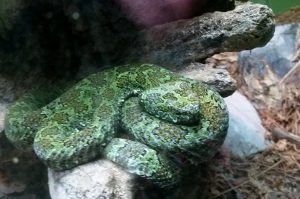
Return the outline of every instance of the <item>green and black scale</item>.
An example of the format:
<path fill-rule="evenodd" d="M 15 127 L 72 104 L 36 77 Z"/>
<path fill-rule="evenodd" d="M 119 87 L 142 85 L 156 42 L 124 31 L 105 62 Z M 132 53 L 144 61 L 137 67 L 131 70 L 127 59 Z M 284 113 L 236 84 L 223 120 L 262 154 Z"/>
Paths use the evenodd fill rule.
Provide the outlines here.
<path fill-rule="evenodd" d="M 55 170 L 65 170 L 90 161 L 102 156 L 113 161 L 122 166 L 130 172 L 145 177 L 163 187 L 170 186 L 176 184 L 182 172 L 176 166 L 176 161 L 183 157 L 187 160 L 186 164 L 194 165 L 206 161 L 215 154 L 225 138 L 228 126 L 228 114 L 225 103 L 220 95 L 207 85 L 194 80 L 182 77 L 172 72 L 157 66 L 149 64 L 141 64 L 139 65 L 128 65 L 111 68 L 84 78 L 57 98 L 51 95 L 50 91 L 46 91 L 51 98 L 45 98 L 43 94 L 37 95 L 28 94 L 12 104 L 6 113 L 5 130 L 8 139 L 17 146 L 28 147 L 33 146 L 35 153 L 47 166 Z M 120 129 L 124 130 L 128 136 L 120 135 Z"/>

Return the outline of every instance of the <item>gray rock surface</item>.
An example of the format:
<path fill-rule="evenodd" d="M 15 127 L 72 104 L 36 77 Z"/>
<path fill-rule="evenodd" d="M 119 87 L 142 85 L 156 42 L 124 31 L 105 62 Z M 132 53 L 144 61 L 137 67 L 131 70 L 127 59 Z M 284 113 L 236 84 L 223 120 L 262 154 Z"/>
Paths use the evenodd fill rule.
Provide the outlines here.
<path fill-rule="evenodd" d="M 204 64 L 198 63 L 192 63 L 187 65 L 187 66 L 182 68 L 182 70 L 178 71 L 178 73 L 186 77 L 193 79 L 198 80 L 212 86 L 213 87 L 220 93 L 222 97 L 226 97 L 230 95 L 237 89 L 237 85 L 235 80 L 231 77 L 229 73 L 226 69 L 216 68 L 209 67 L 209 66 Z"/>
<path fill-rule="evenodd" d="M 4 130 L 4 121 L 5 111 L 7 107 L 7 104 L 5 103 L 0 103 L 0 133 L 1 135 Z"/>
<path fill-rule="evenodd" d="M 273 34 L 275 25 L 274 16 L 271 9 L 264 5 L 246 3 L 236 7 L 233 11 L 221 12 L 207 13 L 195 18 L 184 20 L 180 20 L 162 25 L 158 25 L 146 30 L 142 31 L 138 40 L 134 44 L 127 60 L 137 60 L 141 62 L 149 62 L 158 64 L 175 70 L 180 68 L 183 64 L 202 60 L 218 52 L 231 51 L 238 51 L 246 49 L 251 49 L 256 47 L 265 45 L 271 38 Z"/>
<path fill-rule="evenodd" d="M 134 176 L 121 169 L 121 168 L 111 162 L 107 160 L 99 160 L 94 162 L 93 162 L 79 166 L 71 170 L 66 171 L 62 172 L 56 172 L 50 169 L 48 170 L 49 186 L 50 194 L 52 199 L 130 199 L 134 196 L 132 191 L 133 185 L 132 181 L 134 178 Z"/>
<path fill-rule="evenodd" d="M 226 98 L 225 99 L 229 112 L 229 127 L 227 136 L 224 142 L 223 147 L 231 153 L 232 155 L 243 158 L 264 150 L 268 147 L 270 143 L 266 139 L 266 134 L 267 130 L 262 126 L 261 120 L 255 109 L 251 103 L 247 100 L 245 96 L 236 91 L 234 94 Z"/>
<path fill-rule="evenodd" d="M 0 134 L 4 129 L 4 121 L 5 111 L 10 102 L 12 102 L 12 101 L 14 97 L 13 84 L 15 84 L 11 81 L 5 78 L 0 75 Z M 1 137 L 1 133 L 0 135 Z"/>
<path fill-rule="evenodd" d="M 80 69 L 90 66 L 99 67 L 118 65 L 133 62 L 148 62 L 153 63 L 176 70 L 192 62 L 200 62 L 212 54 L 224 51 L 237 51 L 262 46 L 271 38 L 274 28 L 274 17 L 271 9 L 263 5 L 246 3 L 238 6 L 233 11 L 207 13 L 200 16 L 188 19 L 175 21 L 141 30 L 128 21 L 125 14 L 115 1 L 103 1 L 93 0 L 83 3 L 79 1 L 62 1 L 58 0 L 30 1 L 18 0 L 26 2 L 26 6 L 22 11 L 13 30 L 9 36 L 14 39 L 5 42 L 5 47 L 11 47 L 15 50 L 0 49 L 0 57 L 1 61 L 0 72 L 12 73 L 25 71 L 22 77 L 35 70 L 48 75 L 68 75 L 73 77 Z M 13 9 L 17 9 L 17 5 L 13 5 Z"/>

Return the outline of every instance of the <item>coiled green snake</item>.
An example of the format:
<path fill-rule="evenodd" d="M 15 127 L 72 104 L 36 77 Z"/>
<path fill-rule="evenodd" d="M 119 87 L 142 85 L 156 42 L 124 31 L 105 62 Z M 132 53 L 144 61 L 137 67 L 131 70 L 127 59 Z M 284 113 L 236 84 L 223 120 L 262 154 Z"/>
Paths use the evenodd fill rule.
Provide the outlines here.
<path fill-rule="evenodd" d="M 149 64 L 141 64 L 137 65 L 126 65 L 108 69 L 84 78 L 57 98 L 50 98 L 43 96 L 36 96 L 28 94 L 11 104 L 7 111 L 5 119 L 5 129 L 6 135 L 11 142 L 17 146 L 32 146 L 37 156 L 49 167 L 55 170 L 65 170 L 90 161 L 100 156 L 104 157 L 113 161 L 125 168 L 130 172 L 141 176 L 153 181 L 162 187 L 171 186 L 177 183 L 181 173 L 179 165 L 183 162 L 187 164 L 198 164 L 212 157 L 223 142 L 228 128 L 228 112 L 222 97 L 215 91 L 205 84 L 178 75 L 172 72 L 157 66 Z"/>

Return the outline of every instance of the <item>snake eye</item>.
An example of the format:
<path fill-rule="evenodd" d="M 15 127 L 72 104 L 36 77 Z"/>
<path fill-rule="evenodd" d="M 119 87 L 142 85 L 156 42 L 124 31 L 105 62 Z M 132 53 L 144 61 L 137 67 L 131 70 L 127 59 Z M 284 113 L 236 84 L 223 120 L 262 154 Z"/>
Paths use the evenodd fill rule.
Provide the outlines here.
<path fill-rule="evenodd" d="M 147 150 L 143 150 L 141 153 L 142 157 L 143 156 L 147 154 Z"/>

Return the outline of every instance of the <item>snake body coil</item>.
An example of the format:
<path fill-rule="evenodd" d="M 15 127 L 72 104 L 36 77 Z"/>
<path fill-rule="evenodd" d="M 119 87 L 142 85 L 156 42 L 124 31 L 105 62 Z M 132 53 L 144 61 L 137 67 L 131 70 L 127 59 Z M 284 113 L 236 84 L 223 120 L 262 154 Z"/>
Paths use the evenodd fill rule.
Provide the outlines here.
<path fill-rule="evenodd" d="M 33 146 L 35 153 L 49 167 L 56 170 L 65 170 L 90 161 L 101 155 L 125 167 L 128 171 L 150 179 L 162 186 L 168 186 L 177 183 L 180 174 L 175 165 L 183 158 L 190 164 L 197 164 L 206 160 L 214 155 L 225 138 L 228 125 L 228 113 L 223 100 L 218 93 L 211 89 L 206 85 L 190 79 L 179 76 L 172 72 L 154 65 L 144 64 L 140 65 L 127 65 L 113 68 L 88 76 L 55 99 L 41 96 L 27 95 L 11 105 L 6 113 L 5 126 L 5 132 L 10 141 L 17 146 Z M 126 134 L 120 133 L 120 129 L 124 129 Z"/>

